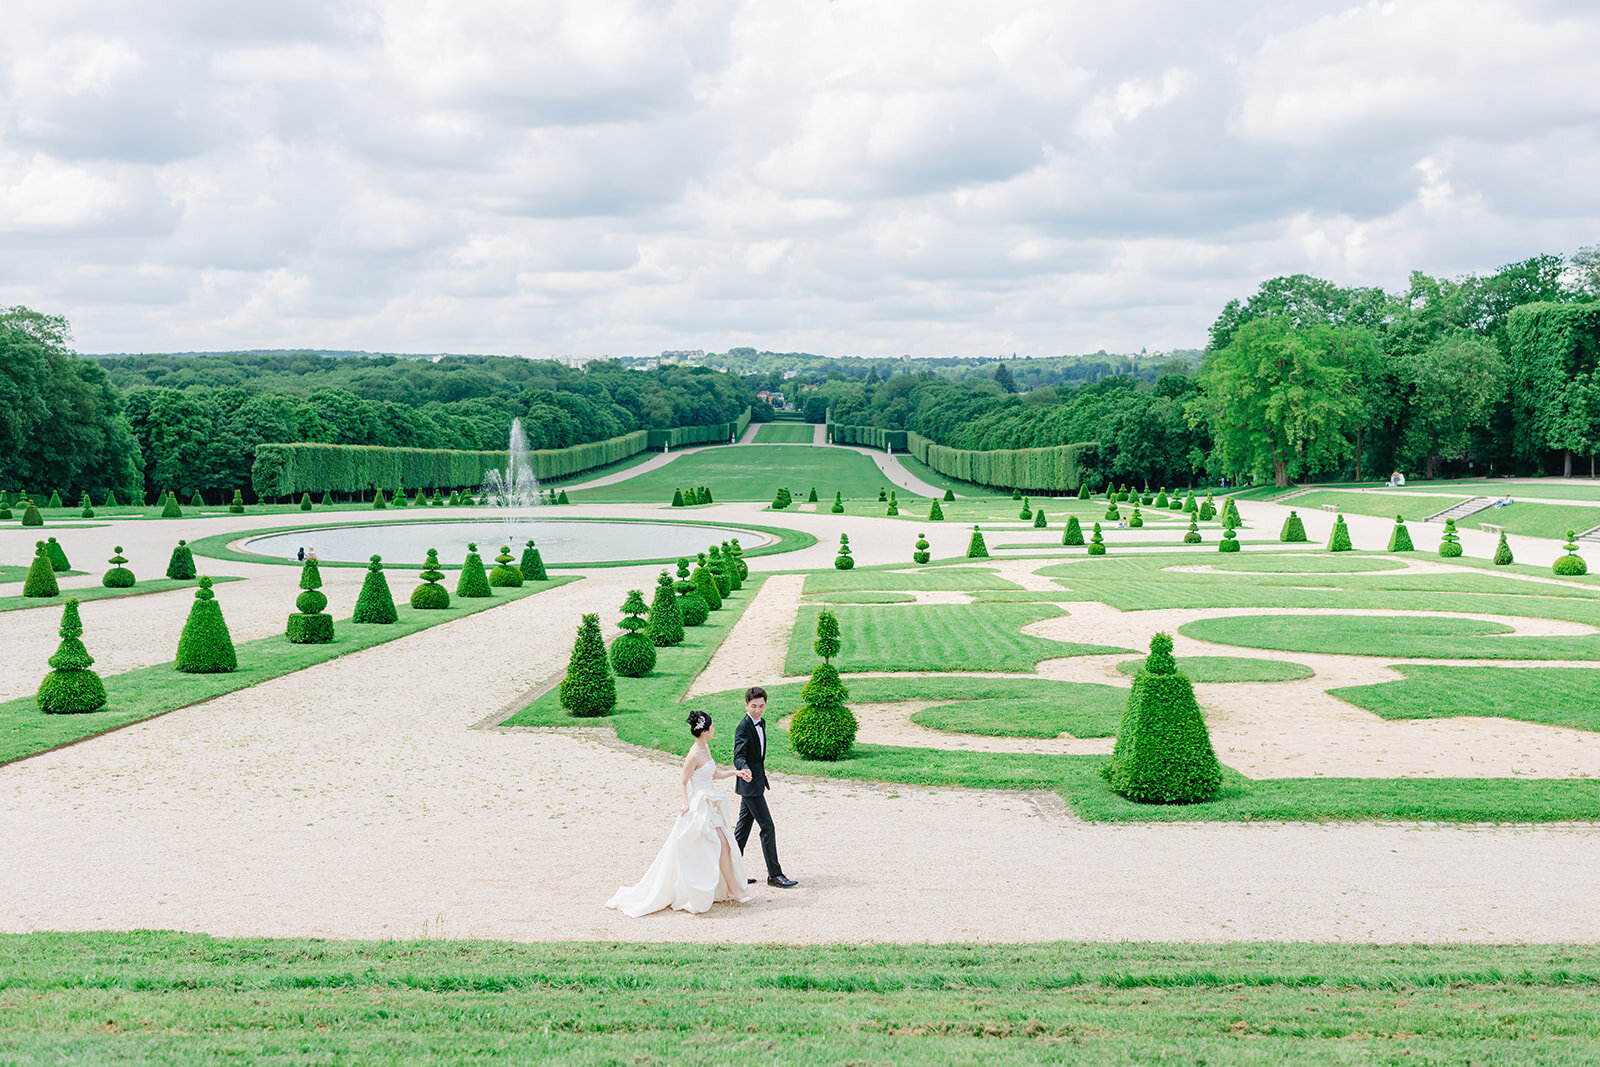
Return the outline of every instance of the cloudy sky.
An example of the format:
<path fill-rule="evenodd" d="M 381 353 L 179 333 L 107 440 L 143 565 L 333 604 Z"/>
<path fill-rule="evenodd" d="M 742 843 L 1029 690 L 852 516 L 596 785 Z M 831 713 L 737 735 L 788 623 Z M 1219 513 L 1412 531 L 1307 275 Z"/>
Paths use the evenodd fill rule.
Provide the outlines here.
<path fill-rule="evenodd" d="M 1306 271 L 1347 283 L 1401 287 L 1412 268 L 1449 276 L 1600 241 L 1600 6 L 1586 0 L 1397 0 L 1392 3 L 1009 0 L 571 0 L 339 0 L 51 2 L 11 9 L 0 45 L 0 298 L 70 317 L 81 351 L 161 351 L 274 347 L 597 355 L 740 345 L 858 355 L 1050 354 L 1198 346 L 1221 304 L 1273 275 Z"/>

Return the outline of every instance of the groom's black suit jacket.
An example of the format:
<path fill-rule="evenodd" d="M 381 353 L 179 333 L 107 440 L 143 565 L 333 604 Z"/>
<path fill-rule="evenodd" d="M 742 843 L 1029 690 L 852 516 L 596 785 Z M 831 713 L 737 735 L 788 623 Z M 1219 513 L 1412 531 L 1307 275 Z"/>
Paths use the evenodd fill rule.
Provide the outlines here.
<path fill-rule="evenodd" d="M 760 796 L 770 787 L 764 769 L 764 750 L 763 740 L 764 726 L 760 727 L 747 714 L 741 720 L 735 731 L 734 740 L 734 767 L 739 770 L 750 769 L 752 777 L 748 783 L 741 778 L 735 778 L 735 792 L 741 796 Z"/>

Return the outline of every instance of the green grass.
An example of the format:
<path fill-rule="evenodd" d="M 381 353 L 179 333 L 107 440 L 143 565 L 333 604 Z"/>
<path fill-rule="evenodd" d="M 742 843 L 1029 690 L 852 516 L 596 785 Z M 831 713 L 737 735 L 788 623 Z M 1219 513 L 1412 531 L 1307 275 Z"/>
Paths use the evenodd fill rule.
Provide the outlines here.
<path fill-rule="evenodd" d="M 1362 655 L 1403 658 L 1475 659 L 1600 660 L 1600 635 L 1545 637 L 1504 637 L 1512 628 L 1496 622 L 1451 617 L 1300 615 L 1250 615 L 1202 619 L 1180 626 L 1179 632 L 1191 638 L 1222 644 L 1294 652 Z"/>
<path fill-rule="evenodd" d="M 1451 666 L 1417 664 L 1396 666 L 1404 680 L 1328 690 L 1331 694 L 1386 719 L 1416 719 L 1467 716 L 1497 717 L 1600 732 L 1600 669 L 1578 668 Z"/>
<path fill-rule="evenodd" d="M 33 696 L 0 704 L 0 764 L 31 755 L 276 678 L 304 668 L 578 580 L 574 577 L 557 577 L 543 583 L 531 583 L 519 589 L 505 589 L 486 599 L 453 599 L 450 610 L 418 611 L 397 596 L 398 623 L 387 625 L 357 625 L 342 617 L 336 625 L 335 641 L 324 644 L 292 644 L 280 636 L 235 644 L 240 667 L 230 674 L 180 674 L 168 663 L 105 676 L 108 709 L 88 714 L 48 715 L 40 713 Z M 227 615 L 226 594 L 217 597 Z M 49 667 L 40 663 L 39 674 L 41 680 Z M 293 603 L 287 603 L 284 614 L 286 620 Z"/>
<path fill-rule="evenodd" d="M 842 606 L 837 609 L 843 649 L 834 662 L 841 672 L 888 671 L 978 671 L 1031 672 L 1039 661 L 1065 656 L 1102 654 L 1132 651 L 1121 647 L 1053 641 L 1021 633 L 1023 626 L 1061 614 L 1055 606 L 1036 604 L 992 604 L 988 605 Z M 809 674 L 819 661 L 812 649 L 819 607 L 802 605 L 786 656 L 785 670 L 788 675 Z"/>
<path fill-rule="evenodd" d="M 0 1026 L 0 1057 L 15 1063 L 556 1063 L 823 1064 L 1386 1063 L 1581 1064 L 1591 1061 L 1600 1032 L 1594 997 L 1600 978 L 1600 952 L 1592 946 L 1214 944 L 834 945 L 796 947 L 675 944 L 269 940 L 144 931 L 131 933 L 48 933 L 0 937 L 8 1009 Z"/>
<path fill-rule="evenodd" d="M 1419 497 L 1405 495 L 1405 490 L 1363 492 L 1328 490 L 1315 490 L 1309 493 L 1283 502 L 1282 506 L 1309 513 L 1319 513 L 1323 504 L 1334 504 L 1347 513 L 1388 518 L 1392 520 L 1397 515 L 1403 515 L 1408 523 L 1420 523 L 1428 516 L 1444 510 L 1470 498 L 1465 495 Z"/>
<path fill-rule="evenodd" d="M 1205 684 L 1239 682 L 1266 683 L 1299 680 L 1313 677 L 1315 672 L 1305 665 L 1281 660 L 1241 657 L 1199 656 L 1177 658 L 1177 669 L 1187 675 L 1192 682 Z M 1142 657 L 1117 664 L 1119 672 L 1130 675 L 1137 673 L 1145 661 Z"/>
<path fill-rule="evenodd" d="M 1475 531 L 1481 522 L 1503 526 L 1508 533 L 1549 538 L 1562 538 L 1567 529 L 1582 531 L 1600 524 L 1600 506 L 1589 506 L 1518 502 L 1506 508 L 1488 508 L 1458 520 L 1458 527 Z M 1381 492 L 1365 493 L 1319 490 L 1286 502 L 1286 506 L 1309 511 L 1331 502 L 1349 513 L 1392 518 L 1397 514 L 1404 515 L 1409 525 L 1419 524 L 1429 515 L 1442 511 L 1468 498 L 1454 494 L 1418 496 L 1405 496 L 1409 489 L 1390 495 Z"/>
<path fill-rule="evenodd" d="M 1401 558 L 1323 553 L 1312 554 L 1279 552 L 1270 554 L 1230 555 L 1218 554 L 1218 559 L 1208 562 L 1214 570 L 1233 572 L 1291 574 L 1333 574 L 1406 570 L 1406 564 Z"/>
<path fill-rule="evenodd" d="M 833 604 L 907 604 L 916 602 L 916 597 L 910 593 L 890 592 L 837 592 L 824 594 L 809 594 L 813 596 L 825 597 L 827 602 Z"/>
<path fill-rule="evenodd" d="M 1465 492 L 1497 499 L 1509 495 L 1516 501 L 1524 498 L 1537 499 L 1569 500 L 1600 503 L 1600 481 L 1592 482 L 1585 476 L 1568 481 L 1558 478 L 1513 483 L 1504 480 L 1445 483 L 1408 483 L 1404 491 L 1436 495 Z"/>
<path fill-rule="evenodd" d="M 1017 584 L 1001 577 L 992 570 L 964 565 L 917 571 L 899 571 L 882 568 L 859 568 L 848 571 L 828 570 L 813 572 L 807 576 L 804 586 L 805 594 L 865 591 L 955 591 L 978 590 L 1018 590 Z"/>
<path fill-rule="evenodd" d="M 1086 683 L 1034 681 L 1023 691 L 998 697 L 981 697 L 969 686 L 957 702 L 919 711 L 911 716 L 912 721 L 927 728 L 949 732 L 991 736 L 1038 738 L 1054 738 L 1064 733 L 1077 738 L 1115 737 L 1127 699 L 1127 690 L 1111 686 Z M 858 702 L 864 698 L 852 691 L 852 699 Z M 900 696 L 902 700 L 928 698 Z"/>
<path fill-rule="evenodd" d="M 787 486 L 800 503 L 812 487 L 816 488 L 821 506 L 826 507 L 836 491 L 842 491 L 846 500 L 857 502 L 853 514 L 865 514 L 867 501 L 876 508 L 879 488 L 891 488 L 890 482 L 868 456 L 844 448 L 752 445 L 708 448 L 685 453 L 663 466 L 608 486 L 572 491 L 569 495 L 574 504 L 609 502 L 652 502 L 668 505 L 676 488 L 705 485 L 711 489 L 715 501 L 771 501 L 778 487 Z M 915 496 L 907 490 L 898 491 L 903 504 Z"/>
<path fill-rule="evenodd" d="M 1476 530 L 1481 522 L 1505 527 L 1506 533 L 1563 540 L 1568 529 L 1581 532 L 1600 524 L 1600 507 L 1538 503 L 1517 502 L 1505 508 L 1490 508 L 1458 521 L 1458 527 Z"/>
<path fill-rule="evenodd" d="M 815 438 L 815 427 L 808 424 L 773 423 L 761 425 L 757 430 L 753 440 L 754 444 L 812 444 Z"/>
<path fill-rule="evenodd" d="M 102 586 L 64 590 L 55 597 L 43 598 L 16 596 L 0 597 L 0 611 L 8 611 L 51 606 L 58 607 L 74 596 L 84 602 L 156 593 L 179 588 L 194 588 L 196 580 L 155 579 L 141 582 L 130 588 L 109 588 Z M 244 580 L 240 577 L 224 576 L 212 578 L 216 585 Z M 71 574 L 80 574 L 84 572 L 67 572 Z"/>

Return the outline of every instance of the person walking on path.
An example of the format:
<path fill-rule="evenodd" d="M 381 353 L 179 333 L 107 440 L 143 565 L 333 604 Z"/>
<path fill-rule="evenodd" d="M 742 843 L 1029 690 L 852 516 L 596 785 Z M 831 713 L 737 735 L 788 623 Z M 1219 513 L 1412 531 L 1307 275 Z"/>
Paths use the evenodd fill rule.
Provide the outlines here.
<path fill-rule="evenodd" d="M 749 777 L 741 776 L 735 785 L 735 791 L 742 799 L 735 831 L 735 841 L 742 855 L 750 834 L 752 823 L 758 825 L 769 885 L 781 888 L 793 887 L 799 883 L 783 874 L 777 855 L 774 825 L 764 794 L 771 787 L 764 770 L 766 739 L 763 717 L 768 698 L 765 689 L 751 686 L 745 693 L 746 716 L 742 718 L 735 732 L 734 745 L 734 765 L 737 771 L 749 771 Z"/>

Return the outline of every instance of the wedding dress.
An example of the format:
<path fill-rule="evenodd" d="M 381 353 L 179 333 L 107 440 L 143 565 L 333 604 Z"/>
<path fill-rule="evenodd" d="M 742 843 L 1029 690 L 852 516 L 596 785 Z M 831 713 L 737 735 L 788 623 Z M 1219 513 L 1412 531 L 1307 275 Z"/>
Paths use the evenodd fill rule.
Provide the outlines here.
<path fill-rule="evenodd" d="M 622 888 L 605 904 L 635 918 L 668 907 L 695 913 L 707 912 L 714 901 L 746 896 L 746 873 L 739 850 L 734 845 L 734 813 L 731 801 L 713 786 L 714 761 L 708 760 L 691 775 L 688 811 L 679 815 L 655 860 L 637 885 Z M 728 886 L 723 879 L 719 861 L 723 836 L 728 841 L 736 885 Z"/>

